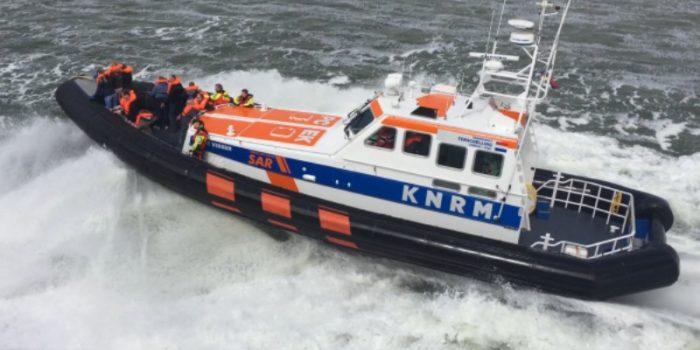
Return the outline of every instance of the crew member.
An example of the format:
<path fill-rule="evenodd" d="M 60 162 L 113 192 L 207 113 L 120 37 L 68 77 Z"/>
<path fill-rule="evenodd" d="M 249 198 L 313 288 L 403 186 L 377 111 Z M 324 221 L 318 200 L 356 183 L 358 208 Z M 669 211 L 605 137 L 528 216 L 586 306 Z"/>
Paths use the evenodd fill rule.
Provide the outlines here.
<path fill-rule="evenodd" d="M 130 88 L 133 81 L 133 67 L 129 65 L 123 64 L 121 66 L 121 70 L 122 86 L 125 88 Z"/>
<path fill-rule="evenodd" d="M 180 78 L 172 74 L 168 80 L 167 90 L 168 112 L 168 126 L 171 132 L 177 132 L 177 120 L 185 105 L 186 101 L 185 91 L 181 83 Z"/>
<path fill-rule="evenodd" d="M 204 111 L 206 111 L 209 100 L 209 96 L 206 92 L 200 91 L 194 99 L 188 101 L 186 106 L 183 111 L 178 117 L 180 130 L 180 140 L 184 140 L 188 127 L 191 121 L 196 118 Z"/>
<path fill-rule="evenodd" d="M 206 130 L 202 121 L 198 119 L 195 119 L 192 124 L 196 131 L 192 138 L 190 142 L 191 145 L 190 154 L 197 159 L 202 160 L 204 155 L 204 152 L 206 148 L 206 144 L 208 139 L 208 133 Z"/>
<path fill-rule="evenodd" d="M 96 91 L 93 97 L 94 100 L 98 101 L 103 102 L 106 107 L 110 110 L 114 110 L 118 106 L 119 100 L 115 90 L 111 73 L 110 69 L 99 69 L 96 77 L 97 87 Z"/>
<path fill-rule="evenodd" d="M 216 106 L 231 103 L 231 99 L 228 93 L 224 90 L 222 85 L 220 84 L 215 84 L 215 90 L 214 94 L 210 96 L 210 100 L 213 105 Z"/>
<path fill-rule="evenodd" d="M 195 98 L 199 92 L 200 89 L 198 85 L 197 86 L 193 81 L 189 82 L 187 87 L 185 87 L 185 91 L 188 100 L 191 100 Z"/>
<path fill-rule="evenodd" d="M 154 86 L 150 94 L 154 100 L 154 109 L 156 116 L 158 124 L 163 127 L 168 123 L 167 118 L 168 86 L 168 81 L 164 76 L 159 76 L 157 80 L 154 82 Z"/>
<path fill-rule="evenodd" d="M 114 89 L 119 89 L 123 87 L 122 68 L 123 64 L 117 62 L 113 62 L 106 70 L 106 74 L 111 84 Z"/>
<path fill-rule="evenodd" d="M 209 95 L 205 92 L 201 92 L 192 100 L 188 101 L 188 103 L 181 114 L 180 114 L 179 118 L 188 117 L 194 112 L 198 113 L 206 110 L 207 103 L 209 102 Z"/>
<path fill-rule="evenodd" d="M 253 95 L 248 93 L 250 92 L 246 89 L 243 89 L 240 95 L 235 97 L 233 102 L 235 106 L 250 107 L 254 107 L 255 103 L 253 99 Z"/>
<path fill-rule="evenodd" d="M 134 116 L 132 113 L 136 112 L 135 104 L 137 101 L 137 95 L 133 89 L 129 89 L 127 90 L 123 90 L 121 94 L 120 103 L 123 115 L 132 122 Z"/>

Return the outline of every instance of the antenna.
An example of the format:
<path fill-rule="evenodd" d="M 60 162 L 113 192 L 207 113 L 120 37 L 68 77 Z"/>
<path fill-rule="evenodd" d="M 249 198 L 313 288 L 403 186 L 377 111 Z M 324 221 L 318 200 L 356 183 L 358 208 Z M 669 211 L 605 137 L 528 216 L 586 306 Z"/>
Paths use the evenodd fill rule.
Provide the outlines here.
<path fill-rule="evenodd" d="M 499 21 L 495 37 L 494 38 L 494 42 L 493 49 L 492 53 L 495 54 L 496 52 L 498 40 L 498 35 L 500 34 L 500 30 L 502 22 L 503 15 L 505 10 L 506 2 L 508 0 L 503 0 L 500 16 L 499 17 Z"/>

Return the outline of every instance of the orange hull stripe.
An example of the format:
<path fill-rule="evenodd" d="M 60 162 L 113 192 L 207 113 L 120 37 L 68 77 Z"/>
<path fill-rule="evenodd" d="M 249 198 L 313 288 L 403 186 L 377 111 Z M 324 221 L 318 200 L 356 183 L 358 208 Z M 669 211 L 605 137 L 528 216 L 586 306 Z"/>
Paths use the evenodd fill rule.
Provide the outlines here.
<path fill-rule="evenodd" d="M 382 115 L 383 113 L 383 111 L 379 102 L 376 98 L 375 100 L 371 102 L 370 107 L 372 112 L 375 117 L 378 117 Z"/>
<path fill-rule="evenodd" d="M 398 127 L 410 130 L 420 131 L 428 133 L 437 134 L 438 130 L 446 131 L 494 140 L 500 145 L 513 149 L 517 148 L 518 142 L 516 139 L 502 137 L 490 134 L 478 132 L 451 126 L 444 125 L 440 125 L 428 122 L 392 116 L 385 119 L 382 123 L 385 125 Z"/>
<path fill-rule="evenodd" d="M 262 209 L 267 212 L 291 219 L 291 208 L 290 199 L 268 193 L 263 191 L 261 194 Z"/>
<path fill-rule="evenodd" d="M 214 201 L 212 201 L 211 204 L 217 207 L 228 210 L 229 211 L 240 214 L 241 213 L 240 209 L 221 203 Z"/>
<path fill-rule="evenodd" d="M 280 156 L 276 156 L 276 159 L 280 169 L 283 173 L 289 173 L 289 170 L 287 166 L 286 162 L 284 158 Z"/>
<path fill-rule="evenodd" d="M 290 176 L 279 174 L 271 171 L 267 171 L 267 174 L 272 185 L 289 190 L 295 192 L 299 192 L 298 188 L 294 179 Z"/>
<path fill-rule="evenodd" d="M 324 237 L 330 242 L 335 244 L 338 245 L 354 249 L 358 249 L 358 246 L 353 242 L 336 238 L 329 236 Z"/>
<path fill-rule="evenodd" d="M 351 231 L 350 220 L 348 216 L 334 212 L 322 209 L 319 209 L 318 212 L 320 224 L 323 229 L 347 235 L 351 235 Z"/>
<path fill-rule="evenodd" d="M 268 222 L 277 226 L 287 229 L 287 230 L 296 231 L 298 230 L 296 226 L 284 223 L 276 220 L 270 219 L 268 219 Z"/>
<path fill-rule="evenodd" d="M 214 175 L 208 172 L 206 175 L 206 180 L 207 192 L 211 195 L 222 198 L 232 201 L 235 201 L 235 185 L 233 181 Z"/>

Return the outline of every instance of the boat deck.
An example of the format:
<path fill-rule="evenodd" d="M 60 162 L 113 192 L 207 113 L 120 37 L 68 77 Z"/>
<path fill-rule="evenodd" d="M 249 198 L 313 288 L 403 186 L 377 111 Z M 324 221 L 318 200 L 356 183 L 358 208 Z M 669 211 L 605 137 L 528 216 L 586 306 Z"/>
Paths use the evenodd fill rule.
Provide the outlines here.
<path fill-rule="evenodd" d="M 292 110 L 259 107 L 251 108 L 232 106 L 225 106 L 208 112 L 199 118 L 204 121 L 210 135 L 222 142 L 227 143 L 238 141 L 255 144 L 299 150 L 312 153 L 333 154 L 347 143 L 343 130 L 342 117 L 334 115 Z"/>
<path fill-rule="evenodd" d="M 551 215 L 547 219 L 542 218 L 535 214 L 530 216 L 531 222 L 531 231 L 523 231 L 520 237 L 519 245 L 531 246 L 534 242 L 542 241 L 543 236 L 549 233 L 553 240 L 552 242 L 567 241 L 586 245 L 595 243 L 618 237 L 622 235 L 619 228 L 622 226 L 622 222 L 616 218 L 611 218 L 609 223 L 606 223 L 607 218 L 599 215 L 592 217 L 591 213 L 585 211 L 579 212 L 575 209 L 556 206 L 551 209 Z"/>

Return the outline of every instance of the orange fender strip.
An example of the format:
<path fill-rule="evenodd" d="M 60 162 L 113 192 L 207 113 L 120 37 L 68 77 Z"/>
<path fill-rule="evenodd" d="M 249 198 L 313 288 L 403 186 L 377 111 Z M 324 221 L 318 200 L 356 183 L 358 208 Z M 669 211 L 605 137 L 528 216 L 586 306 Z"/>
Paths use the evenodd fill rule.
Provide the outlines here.
<path fill-rule="evenodd" d="M 291 208 L 290 199 L 276 195 L 266 192 L 262 192 L 261 195 L 262 209 L 267 212 L 288 218 L 292 218 L 291 212 Z"/>
<path fill-rule="evenodd" d="M 207 192 L 211 195 L 222 198 L 232 201 L 235 201 L 235 185 L 233 181 L 213 174 L 208 172 L 206 175 L 206 180 Z"/>
<path fill-rule="evenodd" d="M 351 229 L 349 216 L 331 211 L 318 208 L 318 212 L 320 224 L 323 229 L 347 235 L 351 235 Z"/>

